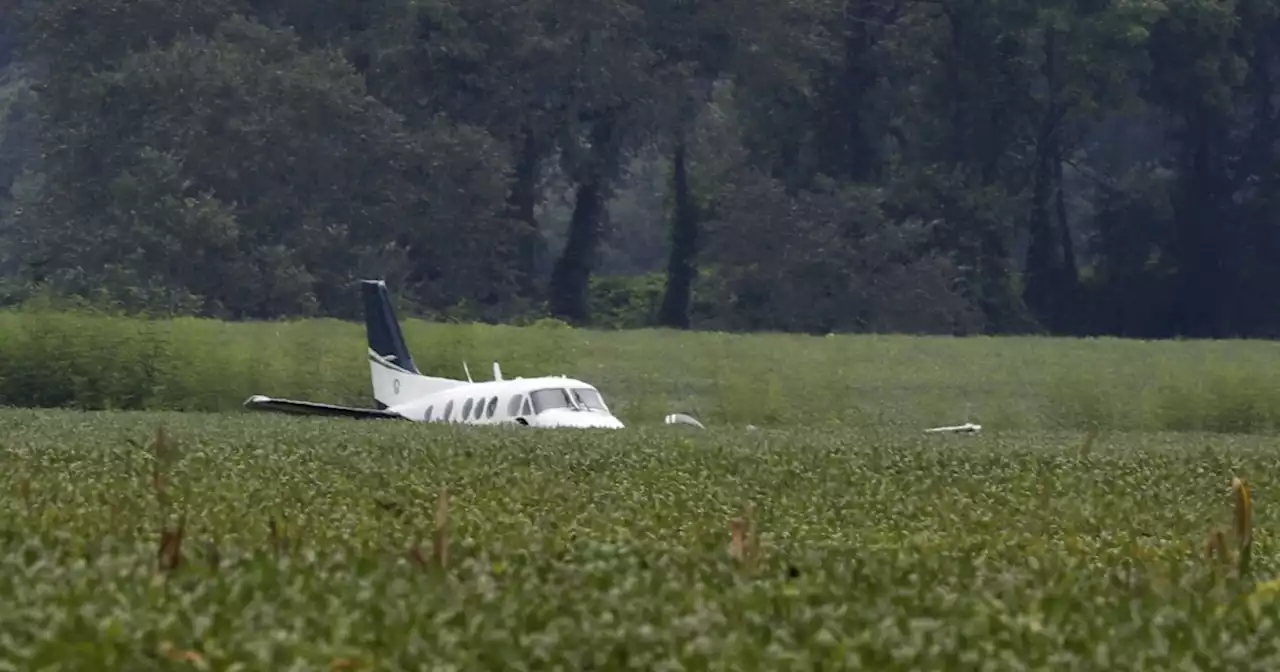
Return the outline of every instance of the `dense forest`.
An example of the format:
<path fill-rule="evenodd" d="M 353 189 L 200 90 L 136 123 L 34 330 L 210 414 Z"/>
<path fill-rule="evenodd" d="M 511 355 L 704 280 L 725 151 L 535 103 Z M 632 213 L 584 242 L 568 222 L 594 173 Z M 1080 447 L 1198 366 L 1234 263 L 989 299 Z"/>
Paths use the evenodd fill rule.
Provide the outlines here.
<path fill-rule="evenodd" d="M 1270 337 L 1280 330 L 1280 0 L 411 0 L 0 0 L 0 272 L 6 304 L 43 292 L 110 303 L 121 309 L 245 319 L 358 314 L 355 277 L 383 276 L 415 311 L 438 318 L 520 322 L 549 315 L 576 324 L 741 330 L 1105 334 L 1139 337 Z"/>

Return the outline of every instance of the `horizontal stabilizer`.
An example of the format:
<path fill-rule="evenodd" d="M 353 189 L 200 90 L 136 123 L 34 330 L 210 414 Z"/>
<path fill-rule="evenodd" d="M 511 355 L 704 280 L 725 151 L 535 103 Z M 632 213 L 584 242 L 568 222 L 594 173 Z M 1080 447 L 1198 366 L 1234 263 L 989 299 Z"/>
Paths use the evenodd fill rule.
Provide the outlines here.
<path fill-rule="evenodd" d="M 384 410 L 353 407 L 311 402 L 272 398 L 262 395 L 253 395 L 244 402 L 244 406 L 253 410 L 270 411 L 298 415 L 306 415 L 353 418 L 358 419 L 407 419 L 403 415 Z"/>

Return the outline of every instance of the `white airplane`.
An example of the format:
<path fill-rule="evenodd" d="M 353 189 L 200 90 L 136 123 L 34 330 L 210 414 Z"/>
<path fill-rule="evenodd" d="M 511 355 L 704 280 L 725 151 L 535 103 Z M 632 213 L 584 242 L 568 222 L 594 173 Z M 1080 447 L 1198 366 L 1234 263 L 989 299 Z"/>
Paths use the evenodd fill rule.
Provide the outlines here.
<path fill-rule="evenodd" d="M 423 422 L 447 422 L 483 425 L 510 424 L 539 427 L 624 428 L 623 423 L 611 413 L 598 390 L 590 384 L 562 376 L 504 379 L 497 361 L 493 365 L 493 381 L 473 382 L 468 369 L 466 381 L 425 375 L 417 369 L 408 350 L 384 281 L 361 280 L 373 393 L 377 408 L 364 408 L 273 398 L 262 395 L 251 396 L 243 404 L 250 409 L 295 414 L 333 416 L 366 419 L 404 419 Z"/>

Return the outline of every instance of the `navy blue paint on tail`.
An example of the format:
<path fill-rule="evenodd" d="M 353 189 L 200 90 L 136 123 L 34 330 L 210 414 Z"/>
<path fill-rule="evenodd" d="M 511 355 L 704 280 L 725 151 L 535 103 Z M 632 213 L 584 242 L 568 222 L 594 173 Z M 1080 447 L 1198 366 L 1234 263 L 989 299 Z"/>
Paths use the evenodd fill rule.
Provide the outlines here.
<path fill-rule="evenodd" d="M 380 356 L 396 366 L 410 373 L 420 374 L 408 350 L 385 284 L 382 280 L 362 280 L 362 286 L 368 347 Z"/>

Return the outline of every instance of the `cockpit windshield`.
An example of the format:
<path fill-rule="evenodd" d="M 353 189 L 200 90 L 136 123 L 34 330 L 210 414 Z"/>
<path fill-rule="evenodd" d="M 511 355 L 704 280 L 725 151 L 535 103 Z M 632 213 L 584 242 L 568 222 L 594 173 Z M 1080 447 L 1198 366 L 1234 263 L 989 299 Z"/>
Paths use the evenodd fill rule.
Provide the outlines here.
<path fill-rule="evenodd" d="M 551 409 L 580 407 L 588 410 L 609 412 L 600 394 L 595 389 L 581 387 L 571 389 L 557 388 L 550 388 L 535 391 L 529 394 L 536 415 Z"/>
<path fill-rule="evenodd" d="M 590 410 L 608 411 L 600 394 L 596 390 L 589 388 L 572 388 L 570 391 L 574 396 L 578 403 Z"/>
<path fill-rule="evenodd" d="M 562 408 L 571 408 L 572 404 L 566 390 L 559 388 L 550 388 L 535 391 L 529 394 L 532 401 L 535 414 L 539 414 L 547 410 Z"/>

